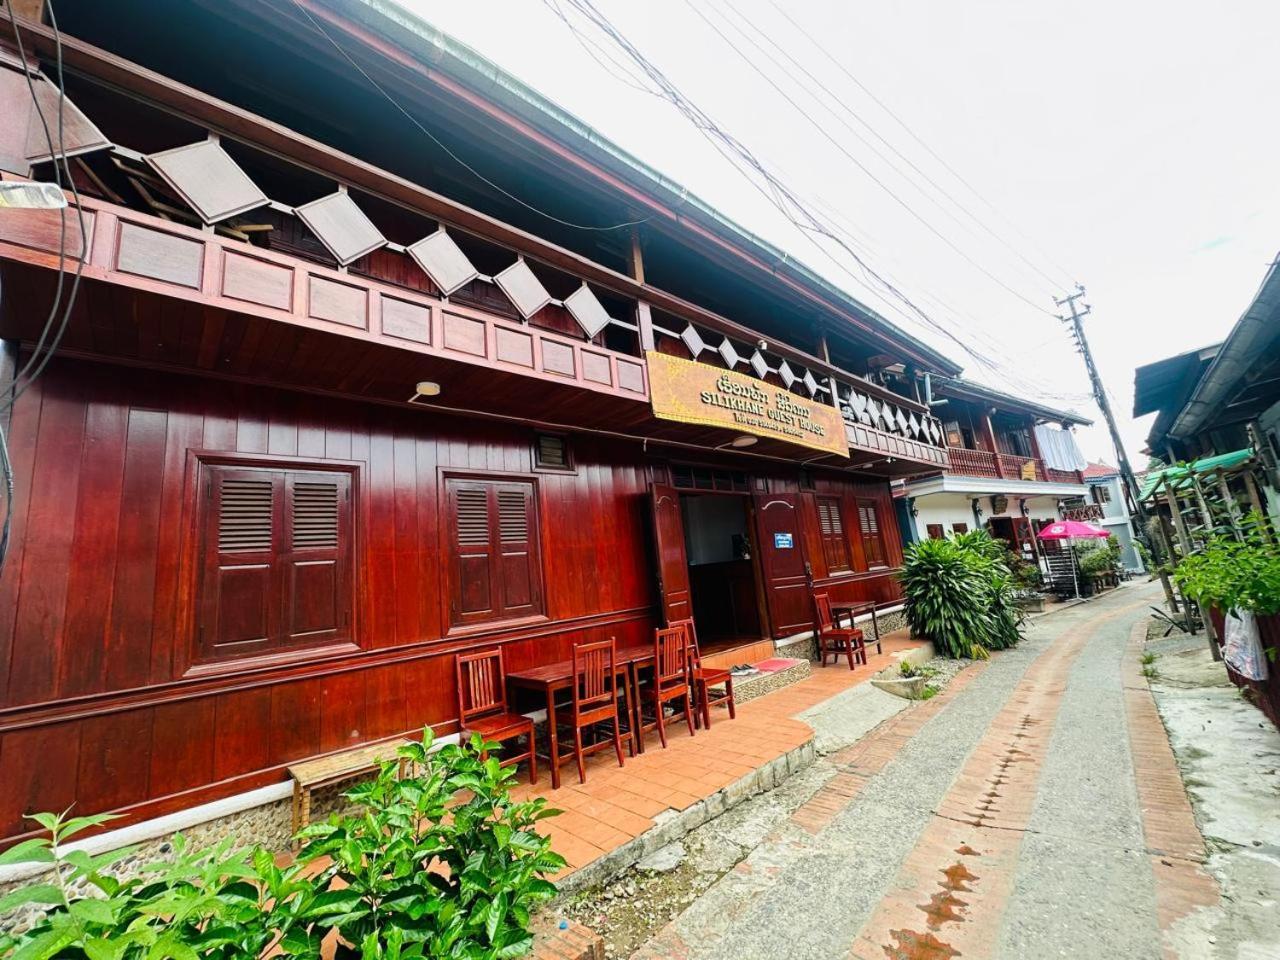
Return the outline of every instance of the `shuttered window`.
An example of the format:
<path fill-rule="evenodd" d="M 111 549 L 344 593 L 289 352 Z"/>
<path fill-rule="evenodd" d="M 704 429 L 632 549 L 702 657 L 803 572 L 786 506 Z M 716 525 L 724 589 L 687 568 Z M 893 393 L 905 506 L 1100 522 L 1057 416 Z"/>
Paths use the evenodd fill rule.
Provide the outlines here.
<path fill-rule="evenodd" d="M 927 524 L 927 531 L 929 539 L 938 540 L 945 539 L 945 529 L 943 525 L 934 523 L 935 524 Z"/>
<path fill-rule="evenodd" d="M 886 556 L 876 502 L 864 499 L 858 501 L 858 508 L 860 531 L 864 554 L 868 567 L 881 567 L 887 565 Z"/>
<path fill-rule="evenodd" d="M 279 469 L 237 464 L 203 464 L 201 468 L 200 516 L 201 550 L 195 625 L 196 660 L 215 661 L 350 640 L 352 636 L 352 577 L 353 547 L 350 473 L 314 468 Z"/>
<path fill-rule="evenodd" d="M 817 502 L 820 535 L 825 563 L 829 573 L 850 570 L 848 547 L 840 509 L 840 499 L 832 497 L 818 497 Z"/>
<path fill-rule="evenodd" d="M 535 467 L 540 470 L 572 471 L 573 467 L 569 449 L 568 439 L 564 435 L 540 433 L 535 435 L 534 456 Z"/>
<path fill-rule="evenodd" d="M 453 627 L 534 616 L 544 612 L 535 488 L 531 481 L 451 478 L 447 482 L 447 531 L 451 552 L 449 584 L 450 621 Z"/>

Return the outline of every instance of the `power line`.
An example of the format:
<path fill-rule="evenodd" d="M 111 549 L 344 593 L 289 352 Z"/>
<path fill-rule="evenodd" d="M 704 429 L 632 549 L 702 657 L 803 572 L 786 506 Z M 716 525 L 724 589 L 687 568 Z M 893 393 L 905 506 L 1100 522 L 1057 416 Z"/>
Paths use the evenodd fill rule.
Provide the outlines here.
<path fill-rule="evenodd" d="M 804 108 L 706 16 L 692 0 L 685 0 L 687 6 L 755 72 L 784 99 L 842 154 L 930 232 L 963 259 L 998 286 L 1030 307 L 1049 316 L 1054 316 L 1051 312 L 1011 286 L 976 260 L 905 201 L 839 141 L 815 118 Z"/>
<path fill-rule="evenodd" d="M 776 58 L 738 24 L 744 24 L 770 48 L 778 53 L 797 69 L 832 102 L 826 103 L 807 90 L 841 125 L 907 182 L 911 182 L 911 178 L 839 115 L 847 114 L 937 192 L 963 213 L 987 234 L 1007 249 L 1043 280 L 1056 288 L 1062 282 L 1052 277 L 1033 262 L 1016 246 L 1008 242 L 910 158 L 901 151 L 805 65 L 758 25 L 730 5 L 721 8 L 707 4 L 744 39 L 767 57 L 801 88 L 806 88 Z M 913 184 L 953 222 L 965 230 L 972 230 L 946 206 L 917 185 Z M 731 20 L 727 14 L 732 14 L 736 20 Z"/>
<path fill-rule="evenodd" d="M 874 269 L 839 236 L 814 215 L 786 184 L 768 170 L 742 142 L 719 126 L 709 115 L 685 96 L 682 91 L 595 7 L 591 0 L 567 0 L 570 4 L 618 45 L 657 86 L 662 96 L 674 105 L 749 182 L 753 187 L 764 196 L 795 226 L 805 234 L 821 236 L 835 243 L 885 291 L 905 305 L 927 325 L 981 363 L 986 359 L 971 350 L 963 340 L 935 321 L 903 292 Z M 742 170 L 741 164 L 745 164 L 759 176 L 759 181 Z M 829 257 L 833 256 L 820 245 L 815 245 Z"/>
<path fill-rule="evenodd" d="M 457 163 L 486 185 L 526 209 L 562 226 L 588 231 L 610 231 L 629 228 L 648 222 L 649 217 L 602 226 L 582 224 L 560 218 L 522 199 L 486 177 L 460 157 L 443 142 L 433 134 L 359 64 L 320 24 L 298 0 L 291 0 L 294 6 L 329 43 L 372 87 L 425 136 Z"/>
<path fill-rule="evenodd" d="M 857 87 L 889 116 L 918 144 L 951 175 L 1026 242 L 1035 247 L 1034 241 L 1029 238 L 971 183 L 949 164 L 892 109 L 861 81 L 817 39 L 802 26 L 775 0 L 768 0 L 771 6 L 819 51 L 829 61 Z M 1037 248 L 1038 253 L 1069 282 L 1073 282 L 1072 272 Z"/>

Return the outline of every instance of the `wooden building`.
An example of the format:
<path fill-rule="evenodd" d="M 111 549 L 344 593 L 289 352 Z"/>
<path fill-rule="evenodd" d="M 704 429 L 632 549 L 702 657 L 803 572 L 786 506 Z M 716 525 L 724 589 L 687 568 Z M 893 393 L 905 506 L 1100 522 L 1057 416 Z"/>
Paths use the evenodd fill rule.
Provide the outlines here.
<path fill-rule="evenodd" d="M 902 482 L 897 491 L 907 502 L 906 534 L 912 538 L 940 538 L 956 532 L 985 528 L 1029 560 L 1038 560 L 1041 549 L 1033 534 L 1046 524 L 1085 508 L 1089 489 L 1081 473 L 1086 463 L 1075 443 L 1071 428 L 1092 422 L 1072 412 L 1058 410 L 970 381 L 952 377 L 930 377 L 931 411 L 940 417 L 949 459 L 948 469 Z"/>
<path fill-rule="evenodd" d="M 500 644 L 512 669 L 565 657 L 576 640 L 643 641 L 670 614 L 692 612 L 705 643 L 729 646 L 808 631 L 814 586 L 846 599 L 894 600 L 901 549 L 889 482 L 946 466 L 946 435 L 920 396 L 922 374 L 956 375 L 956 366 L 562 112 L 492 64 L 395 6 L 358 0 L 58 0 L 64 98 L 58 95 L 55 31 L 34 0 L 17 0 L 18 27 L 44 117 L 63 117 L 46 140 L 14 42 L 0 38 L 0 165 L 6 179 L 54 179 L 50 155 L 65 157 L 77 192 L 64 218 L 56 211 L 0 210 L 0 372 L 6 396 L 82 272 L 54 359 L 2 417 L 16 477 L 10 550 L 0 579 L 0 838 L 20 835 L 31 810 L 118 811 L 127 823 L 281 783 L 287 763 L 418 729 L 456 730 L 455 653 Z"/>

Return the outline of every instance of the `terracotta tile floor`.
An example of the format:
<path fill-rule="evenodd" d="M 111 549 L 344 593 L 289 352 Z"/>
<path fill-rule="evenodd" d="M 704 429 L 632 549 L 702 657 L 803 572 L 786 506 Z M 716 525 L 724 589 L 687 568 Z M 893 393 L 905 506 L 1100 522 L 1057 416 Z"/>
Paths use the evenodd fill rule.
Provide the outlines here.
<path fill-rule="evenodd" d="M 667 809 L 682 810 L 811 739 L 813 730 L 795 715 L 852 687 L 868 681 L 873 674 L 895 662 L 894 653 L 917 646 L 903 630 L 884 636 L 882 654 L 869 649 L 868 664 L 851 672 L 844 663 L 824 668 L 815 665 L 811 677 L 738 706 L 736 720 L 730 721 L 724 708 L 713 710 L 711 729 L 690 737 L 684 723 L 668 725 L 668 748 L 663 750 L 654 731 L 647 734 L 645 753 L 627 758 L 620 768 L 612 752 L 603 751 L 587 758 L 587 783 L 580 785 L 572 758 L 562 766 L 562 788 L 551 789 L 549 771 L 542 768 L 538 785 L 521 784 L 513 793 L 519 800 L 532 795 L 546 796 L 550 805 L 565 812 L 542 823 L 555 848 L 570 864 L 562 876 L 587 864 L 653 827 L 655 816 Z"/>

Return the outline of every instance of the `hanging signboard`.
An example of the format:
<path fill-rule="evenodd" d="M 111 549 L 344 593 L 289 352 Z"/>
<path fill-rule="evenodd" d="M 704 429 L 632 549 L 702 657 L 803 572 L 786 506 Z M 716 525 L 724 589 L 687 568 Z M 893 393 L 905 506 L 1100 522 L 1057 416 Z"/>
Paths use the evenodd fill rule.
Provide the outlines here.
<path fill-rule="evenodd" d="M 649 350 L 646 354 L 654 415 L 660 419 L 717 427 L 782 441 L 844 457 L 849 455 L 844 422 L 840 412 L 828 402 L 804 399 L 782 388 L 748 376 Z"/>
<path fill-rule="evenodd" d="M 1020 468 L 1020 479 L 1026 481 L 1037 481 L 1036 464 L 1034 460 L 1028 460 L 1023 462 Z"/>

